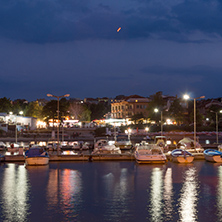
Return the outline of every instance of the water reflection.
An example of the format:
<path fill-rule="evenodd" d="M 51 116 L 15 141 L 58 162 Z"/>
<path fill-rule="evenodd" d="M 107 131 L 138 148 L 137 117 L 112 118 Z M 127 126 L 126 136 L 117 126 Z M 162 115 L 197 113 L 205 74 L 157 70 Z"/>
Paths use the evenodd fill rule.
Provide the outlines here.
<path fill-rule="evenodd" d="M 222 210 L 221 212 L 222 206 L 222 166 L 219 166 L 218 169 L 218 180 L 219 178 L 217 189 L 217 201 L 218 215 L 219 221 L 222 221 Z"/>
<path fill-rule="evenodd" d="M 28 201 L 29 195 L 28 196 L 29 189 L 27 177 L 27 173 L 25 167 L 22 165 L 10 164 L 6 165 L 8 166 L 5 170 L 3 177 L 2 196 L 3 216 L 5 219 L 5 221 L 26 221 L 29 209 Z"/>
<path fill-rule="evenodd" d="M 49 175 L 47 190 L 48 210 L 55 210 L 60 204 L 61 208 L 62 209 L 58 209 L 63 213 L 65 218 L 69 219 L 76 216 L 78 213 L 78 208 L 80 208 L 81 202 L 82 180 L 82 176 L 80 172 L 76 170 L 66 169 L 61 170 L 57 169 L 51 169 Z"/>
<path fill-rule="evenodd" d="M 190 221 L 188 222 L 197 221 L 197 212 L 198 192 L 198 184 L 196 176 L 197 173 L 195 168 L 194 167 L 190 167 L 189 169 L 185 171 L 185 178 L 181 192 L 181 196 L 179 202 L 180 200 L 179 209 L 180 221 L 185 222 Z"/>
<path fill-rule="evenodd" d="M 150 190 L 151 188 L 150 195 L 151 200 L 150 203 L 150 209 L 151 221 L 162 221 L 162 211 L 163 205 L 162 201 L 163 191 L 163 173 L 161 169 L 159 168 L 154 168 L 151 175 L 151 181 Z"/>
<path fill-rule="evenodd" d="M 120 218 L 124 215 L 125 220 L 128 220 L 127 219 L 131 213 L 128 205 L 130 201 L 130 189 L 133 189 L 133 187 L 129 185 L 129 173 L 127 168 L 124 168 L 118 167 L 117 170 L 120 171 L 119 173 L 115 172 L 117 176 L 116 177 L 111 173 L 106 174 L 103 178 L 104 185 L 105 189 L 105 196 L 109 198 L 108 199 L 106 203 L 106 211 L 104 216 L 105 218 L 109 218 L 110 221 L 119 221 Z"/>
<path fill-rule="evenodd" d="M 172 217 L 173 210 L 172 207 L 173 207 L 172 204 L 173 188 L 172 179 L 172 168 L 168 168 L 165 175 L 164 182 L 164 203 L 165 207 L 164 211 L 166 216 L 167 221 L 171 221 Z"/>

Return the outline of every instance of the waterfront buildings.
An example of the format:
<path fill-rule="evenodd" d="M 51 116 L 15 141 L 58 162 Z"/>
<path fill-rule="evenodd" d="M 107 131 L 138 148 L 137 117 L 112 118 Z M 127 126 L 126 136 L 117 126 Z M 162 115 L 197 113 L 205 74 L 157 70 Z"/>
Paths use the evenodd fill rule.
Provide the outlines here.
<path fill-rule="evenodd" d="M 137 114 L 141 114 L 144 116 L 146 116 L 148 111 L 147 112 L 147 107 L 150 101 L 150 99 L 145 97 L 142 97 L 137 95 L 133 95 L 131 96 L 124 98 L 126 99 L 118 100 L 114 100 L 111 104 L 111 114 L 112 118 L 129 118 Z"/>

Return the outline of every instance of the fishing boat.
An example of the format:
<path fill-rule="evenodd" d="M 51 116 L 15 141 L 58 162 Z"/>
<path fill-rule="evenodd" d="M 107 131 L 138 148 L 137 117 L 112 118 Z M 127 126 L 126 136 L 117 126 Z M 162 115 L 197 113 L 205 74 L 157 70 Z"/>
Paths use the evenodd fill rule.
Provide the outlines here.
<path fill-rule="evenodd" d="M 165 154 L 163 152 L 160 146 L 159 146 L 155 144 L 143 144 L 136 146 L 136 151 L 135 149 L 134 156 L 135 158 L 138 163 L 166 163 L 167 159 Z"/>
<path fill-rule="evenodd" d="M 91 153 L 94 154 L 121 154 L 121 152 L 120 148 L 115 145 L 115 141 L 109 141 L 101 139 L 102 140 L 99 140 L 95 143 L 93 152 Z"/>
<path fill-rule="evenodd" d="M 214 149 L 208 149 L 204 150 L 204 157 L 206 161 L 217 163 L 222 163 L 222 152 Z"/>
<path fill-rule="evenodd" d="M 26 165 L 47 165 L 49 162 L 49 156 L 47 152 L 41 147 L 31 147 L 30 149 L 25 152 L 25 161 Z"/>
<path fill-rule="evenodd" d="M 185 150 L 181 149 L 174 149 L 171 153 L 171 159 L 173 162 L 180 163 L 189 163 L 193 162 L 194 158 L 193 154 Z"/>

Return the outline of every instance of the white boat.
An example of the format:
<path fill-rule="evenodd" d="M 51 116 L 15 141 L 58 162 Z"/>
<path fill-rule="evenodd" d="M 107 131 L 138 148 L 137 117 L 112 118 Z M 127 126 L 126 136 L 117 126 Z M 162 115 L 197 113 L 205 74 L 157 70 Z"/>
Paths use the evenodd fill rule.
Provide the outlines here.
<path fill-rule="evenodd" d="M 11 153 L 11 154 L 15 153 L 19 151 L 19 145 L 15 143 L 13 143 L 9 146 L 11 147 L 7 147 L 7 151 Z"/>
<path fill-rule="evenodd" d="M 47 165 L 49 162 L 49 156 L 47 152 L 41 147 L 31 147 L 30 149 L 25 152 L 25 161 L 26 165 Z"/>
<path fill-rule="evenodd" d="M 170 149 L 169 148 L 172 144 L 172 142 L 170 138 L 165 136 L 155 136 L 154 140 L 154 144 L 155 144 L 161 147 L 164 152 L 166 152 Z"/>
<path fill-rule="evenodd" d="M 132 149 L 132 143 L 127 135 L 120 135 L 116 137 L 116 140 L 115 145 L 121 149 L 122 150 L 128 150 Z"/>
<path fill-rule="evenodd" d="M 159 146 L 155 144 L 142 144 L 138 146 L 136 146 L 136 151 L 135 149 L 134 156 L 135 158 L 138 163 L 166 163 L 167 159 L 165 154 L 163 152 L 160 146 Z"/>
<path fill-rule="evenodd" d="M 194 149 L 194 140 L 191 139 L 187 137 L 184 138 L 178 142 L 177 147 L 180 148 L 184 149 L 191 153 L 203 153 L 204 150 L 198 141 L 196 141 L 196 146 Z"/>
<path fill-rule="evenodd" d="M 99 140 L 95 143 L 94 148 L 94 149 L 92 153 L 93 154 L 121 154 L 121 152 L 120 148 L 115 145 L 115 141 Z"/>
<path fill-rule="evenodd" d="M 211 149 L 208 149 L 204 150 L 204 157 L 206 161 L 217 163 L 222 163 L 222 152 L 221 152 L 217 150 Z"/>
<path fill-rule="evenodd" d="M 174 149 L 171 153 L 171 159 L 173 162 L 180 163 L 189 163 L 193 162 L 194 158 L 193 154 L 185 150 L 181 149 Z"/>

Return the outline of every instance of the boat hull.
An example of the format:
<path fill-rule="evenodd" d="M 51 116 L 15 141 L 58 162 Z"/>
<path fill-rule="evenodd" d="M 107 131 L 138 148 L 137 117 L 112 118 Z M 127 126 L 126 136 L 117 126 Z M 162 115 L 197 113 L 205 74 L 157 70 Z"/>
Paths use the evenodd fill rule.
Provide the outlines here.
<path fill-rule="evenodd" d="M 165 156 L 163 155 L 146 155 L 148 156 L 144 155 L 135 155 L 135 160 L 136 158 L 137 163 L 145 163 L 150 164 L 154 163 L 155 164 L 159 164 L 166 163 L 167 160 Z"/>
<path fill-rule="evenodd" d="M 206 161 L 217 163 L 222 163 L 222 160 L 221 156 L 217 155 L 212 156 L 206 155 L 204 155 Z"/>
<path fill-rule="evenodd" d="M 179 156 L 175 157 L 172 157 L 172 162 L 179 163 L 189 163 L 193 162 L 194 158 L 193 156 L 183 157 L 185 156 Z"/>
<path fill-rule="evenodd" d="M 25 160 L 26 165 L 47 165 L 49 162 L 49 157 L 26 157 Z"/>
<path fill-rule="evenodd" d="M 218 151 L 219 150 L 208 149 L 204 151 L 204 157 L 206 161 L 217 163 L 222 163 L 222 152 Z"/>

